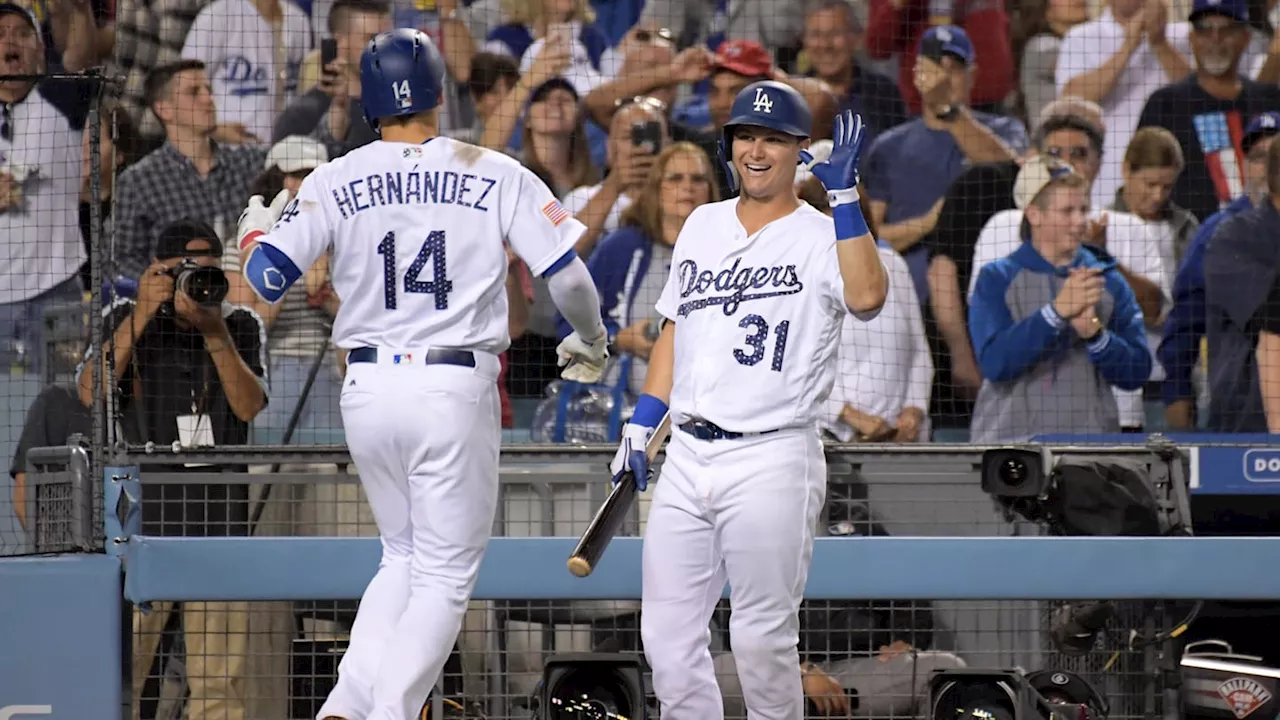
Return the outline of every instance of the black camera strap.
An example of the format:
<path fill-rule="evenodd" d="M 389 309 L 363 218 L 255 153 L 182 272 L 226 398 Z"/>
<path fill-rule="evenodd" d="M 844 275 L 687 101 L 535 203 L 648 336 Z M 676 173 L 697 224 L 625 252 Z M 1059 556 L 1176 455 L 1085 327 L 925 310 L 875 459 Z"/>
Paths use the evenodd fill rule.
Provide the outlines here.
<path fill-rule="evenodd" d="M 200 391 L 198 395 L 195 385 L 191 389 L 191 414 L 198 417 L 204 415 L 208 415 L 211 390 L 211 372 L 212 358 L 202 340 L 201 351 L 197 362 Z"/>

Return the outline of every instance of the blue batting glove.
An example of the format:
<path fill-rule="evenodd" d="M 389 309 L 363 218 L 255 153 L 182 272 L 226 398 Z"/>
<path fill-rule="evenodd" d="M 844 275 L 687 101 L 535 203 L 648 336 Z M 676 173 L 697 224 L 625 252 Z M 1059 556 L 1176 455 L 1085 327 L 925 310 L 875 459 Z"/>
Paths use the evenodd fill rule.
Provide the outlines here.
<path fill-rule="evenodd" d="M 610 466 L 612 474 L 611 483 L 616 486 L 627 472 L 633 473 L 638 491 L 644 491 L 647 486 L 649 469 L 646 449 L 649 439 L 653 436 L 654 428 L 628 423 L 623 427 L 621 443 Z"/>
<path fill-rule="evenodd" d="M 667 411 L 667 404 L 652 395 L 645 394 L 638 398 L 631 420 L 623 427 L 620 445 L 610 466 L 612 477 L 612 483 L 616 486 L 627 472 L 631 472 L 635 479 L 637 490 L 644 491 L 647 487 L 650 472 L 646 449 L 657 427 L 661 422 Z"/>
<path fill-rule="evenodd" d="M 801 150 L 801 159 L 828 191 L 828 198 L 836 228 L 837 239 L 848 239 L 866 234 L 868 229 L 858 204 L 857 186 L 860 181 L 857 170 L 865 134 L 865 127 L 860 115 L 847 110 L 836 116 L 833 133 L 833 149 L 829 159 L 816 163 L 810 153 Z"/>

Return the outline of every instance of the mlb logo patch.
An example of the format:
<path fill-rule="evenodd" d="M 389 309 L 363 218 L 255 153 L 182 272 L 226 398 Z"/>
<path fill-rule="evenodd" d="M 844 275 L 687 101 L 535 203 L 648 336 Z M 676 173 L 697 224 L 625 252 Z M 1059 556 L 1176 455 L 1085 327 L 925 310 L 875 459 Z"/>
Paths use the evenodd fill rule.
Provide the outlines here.
<path fill-rule="evenodd" d="M 402 154 L 404 159 L 423 158 L 423 150 L 419 147 L 410 147 L 404 149 Z"/>
<path fill-rule="evenodd" d="M 393 356 L 393 364 L 408 364 L 412 363 L 413 359 L 412 354 L 397 354 Z"/>
<path fill-rule="evenodd" d="M 1272 698 L 1271 692 L 1258 682 L 1249 678 L 1235 677 L 1223 682 L 1218 689 L 1218 693 L 1225 701 L 1238 720 L 1243 720 Z"/>
<path fill-rule="evenodd" d="M 568 211 L 556 200 L 552 200 L 543 207 L 541 211 L 547 219 L 551 222 L 553 226 L 557 226 L 569 217 Z"/>

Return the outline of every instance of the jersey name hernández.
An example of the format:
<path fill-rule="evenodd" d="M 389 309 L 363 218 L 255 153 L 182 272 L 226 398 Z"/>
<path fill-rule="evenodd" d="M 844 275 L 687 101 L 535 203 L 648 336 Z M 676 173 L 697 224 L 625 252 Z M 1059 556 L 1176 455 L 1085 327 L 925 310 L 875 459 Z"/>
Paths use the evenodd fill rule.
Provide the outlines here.
<path fill-rule="evenodd" d="M 822 406 L 834 383 L 834 361 L 846 308 L 835 247 L 833 220 L 806 204 L 748 238 L 736 215 L 736 199 L 700 206 L 687 218 L 674 248 L 671 273 L 657 305 L 658 312 L 675 323 L 675 357 L 670 405 L 673 423 L 702 418 L 733 432 L 759 432 L 785 428 L 816 426 Z"/>
<path fill-rule="evenodd" d="M 311 172 L 262 244 L 277 249 L 303 273 L 330 247 L 332 285 L 341 302 L 332 336 L 337 347 L 419 348 L 430 346 L 501 352 L 510 345 L 505 282 L 508 264 L 504 240 L 536 275 L 542 275 L 570 250 L 586 227 L 564 211 L 545 184 L 510 157 L 441 136 L 422 145 L 375 141 Z"/>

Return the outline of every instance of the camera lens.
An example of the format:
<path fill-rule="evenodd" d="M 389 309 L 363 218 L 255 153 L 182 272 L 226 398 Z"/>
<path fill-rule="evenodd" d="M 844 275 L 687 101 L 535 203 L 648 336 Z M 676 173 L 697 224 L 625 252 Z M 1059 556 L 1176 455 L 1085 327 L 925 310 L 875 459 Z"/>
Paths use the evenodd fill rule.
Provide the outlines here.
<path fill-rule="evenodd" d="M 229 291 L 229 284 L 223 271 L 216 267 L 203 266 L 184 269 L 176 280 L 176 286 L 198 304 L 205 305 L 215 305 L 221 303 L 226 297 Z"/>
<path fill-rule="evenodd" d="M 1001 480 L 1011 486 L 1017 486 L 1023 483 L 1027 478 L 1029 474 L 1029 468 L 1026 462 L 1019 458 L 1008 458 L 1002 465 L 1000 469 L 1000 474 Z"/>

